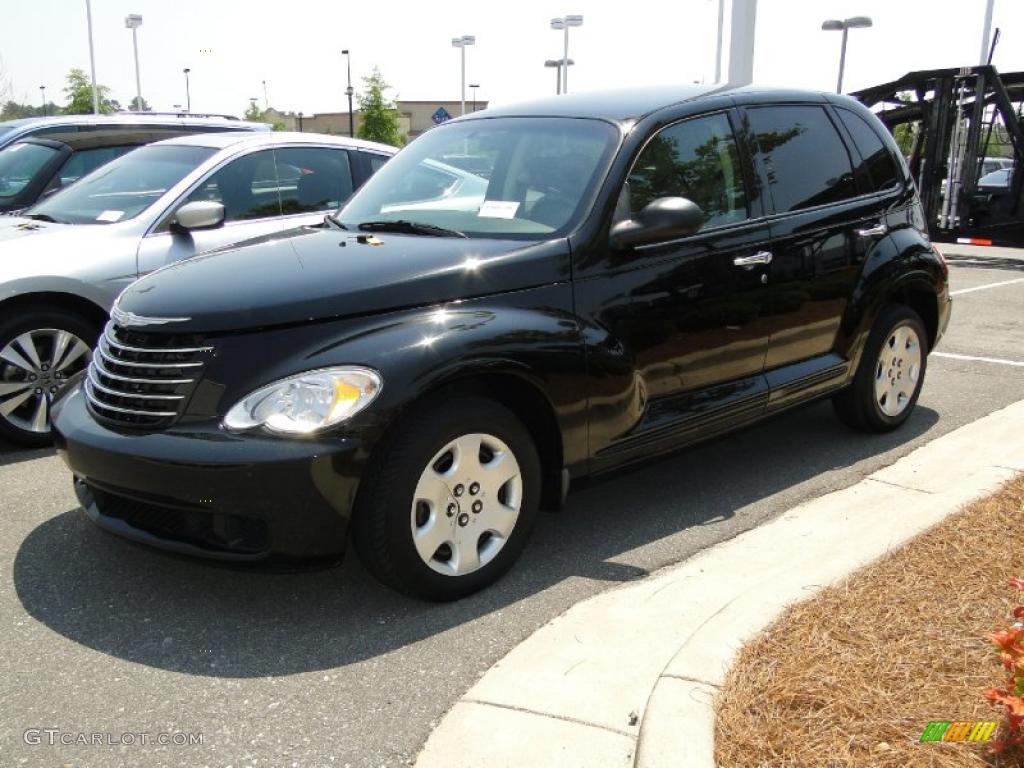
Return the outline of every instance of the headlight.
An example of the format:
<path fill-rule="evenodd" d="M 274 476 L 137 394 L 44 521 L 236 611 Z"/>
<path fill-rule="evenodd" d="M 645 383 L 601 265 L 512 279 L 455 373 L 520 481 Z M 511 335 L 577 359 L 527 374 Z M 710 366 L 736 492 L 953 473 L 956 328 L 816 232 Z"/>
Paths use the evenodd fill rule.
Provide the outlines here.
<path fill-rule="evenodd" d="M 382 386 L 381 376 L 373 370 L 359 367 L 338 367 L 310 371 L 283 379 L 254 391 L 233 406 L 223 419 L 223 424 L 231 430 L 246 430 L 261 426 L 278 433 L 301 435 L 310 434 L 341 422 L 363 409 L 376 397 Z"/>

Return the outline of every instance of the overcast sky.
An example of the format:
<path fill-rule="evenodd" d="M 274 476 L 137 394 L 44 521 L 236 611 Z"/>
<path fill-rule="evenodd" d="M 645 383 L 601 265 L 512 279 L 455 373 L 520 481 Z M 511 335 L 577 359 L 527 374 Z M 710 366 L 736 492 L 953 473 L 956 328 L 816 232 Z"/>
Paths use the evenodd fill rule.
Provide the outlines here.
<path fill-rule="evenodd" d="M 261 82 L 266 79 L 271 106 L 310 113 L 345 110 L 343 48 L 351 48 L 355 86 L 377 64 L 400 99 L 459 99 L 459 52 L 450 46 L 453 35 L 474 34 L 478 44 L 467 51 L 467 81 L 480 83 L 479 98 L 507 102 L 554 92 L 554 71 L 543 68 L 544 59 L 561 57 L 562 34 L 549 29 L 550 17 L 567 13 L 583 13 L 585 26 L 571 31 L 569 56 L 578 62 L 569 72 L 570 90 L 713 80 L 717 0 L 554 0 L 459 0 L 364 2 L 333 0 L 92 0 L 97 78 L 125 106 L 135 93 L 130 31 L 124 28 L 124 15 L 138 12 L 145 18 L 139 36 L 143 96 L 157 110 L 185 102 L 183 67 L 191 67 L 192 110 L 240 114 L 252 96 L 263 97 Z M 985 0 L 759 0 L 754 82 L 817 89 L 834 89 L 841 34 L 819 30 L 823 18 L 871 15 L 875 28 L 851 31 L 847 65 L 846 91 L 894 79 L 910 70 L 975 64 L 979 53 Z M 0 61 L 17 99 L 39 103 L 41 84 L 49 97 L 61 104 L 64 76 L 71 67 L 89 69 L 85 0 L 3 0 L 0 12 Z M 1003 71 L 1024 70 L 1024 1 L 996 0 L 994 25 L 1003 28 L 994 63 Z"/>

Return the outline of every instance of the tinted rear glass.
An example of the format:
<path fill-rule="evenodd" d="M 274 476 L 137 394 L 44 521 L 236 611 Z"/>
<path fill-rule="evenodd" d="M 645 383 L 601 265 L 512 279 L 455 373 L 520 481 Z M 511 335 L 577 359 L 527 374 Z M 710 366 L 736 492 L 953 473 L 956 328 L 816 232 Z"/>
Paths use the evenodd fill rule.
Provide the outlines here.
<path fill-rule="evenodd" d="M 860 116 L 845 109 L 840 108 L 835 111 L 851 135 L 854 143 L 864 162 L 874 189 L 881 190 L 897 186 L 899 182 L 896 161 L 875 130 Z"/>
<path fill-rule="evenodd" d="M 58 154 L 58 150 L 48 146 L 27 142 L 17 142 L 0 150 L 0 200 L 10 200 L 22 192 L 54 157 Z"/>
<path fill-rule="evenodd" d="M 776 213 L 795 211 L 855 197 L 857 192 L 849 155 L 835 127 L 822 107 L 798 105 L 751 108 L 747 110 L 751 147 L 761 168 L 761 174 L 770 191 Z"/>

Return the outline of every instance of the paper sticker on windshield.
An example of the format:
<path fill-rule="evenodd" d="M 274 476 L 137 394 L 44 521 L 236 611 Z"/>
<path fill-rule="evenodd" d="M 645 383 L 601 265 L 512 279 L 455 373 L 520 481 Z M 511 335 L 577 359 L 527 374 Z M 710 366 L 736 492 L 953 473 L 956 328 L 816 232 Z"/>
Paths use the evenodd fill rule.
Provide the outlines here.
<path fill-rule="evenodd" d="M 96 216 L 96 221 L 111 222 L 115 222 L 124 216 L 124 211 L 116 210 L 105 210 Z"/>
<path fill-rule="evenodd" d="M 506 219 L 514 219 L 519 205 L 519 201 L 486 200 L 481 206 L 478 213 L 478 217 Z"/>

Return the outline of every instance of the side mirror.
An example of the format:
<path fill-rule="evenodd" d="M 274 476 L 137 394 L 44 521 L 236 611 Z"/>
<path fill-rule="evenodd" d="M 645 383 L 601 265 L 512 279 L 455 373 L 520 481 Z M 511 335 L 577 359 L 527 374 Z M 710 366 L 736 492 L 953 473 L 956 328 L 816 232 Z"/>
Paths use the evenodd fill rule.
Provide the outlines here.
<path fill-rule="evenodd" d="M 680 197 L 664 197 L 655 199 L 642 209 L 634 218 L 619 222 L 612 227 L 610 237 L 612 248 L 621 249 L 686 237 L 698 232 L 704 223 L 704 213 L 698 205 L 688 199 Z"/>
<path fill-rule="evenodd" d="M 215 228 L 223 224 L 225 217 L 225 210 L 222 203 L 213 201 L 193 201 L 185 204 L 176 211 L 173 221 L 173 226 L 183 231 L 199 230 Z"/>

